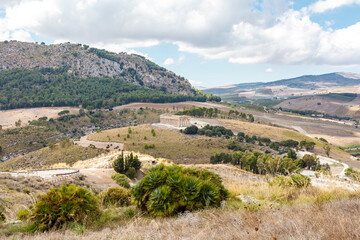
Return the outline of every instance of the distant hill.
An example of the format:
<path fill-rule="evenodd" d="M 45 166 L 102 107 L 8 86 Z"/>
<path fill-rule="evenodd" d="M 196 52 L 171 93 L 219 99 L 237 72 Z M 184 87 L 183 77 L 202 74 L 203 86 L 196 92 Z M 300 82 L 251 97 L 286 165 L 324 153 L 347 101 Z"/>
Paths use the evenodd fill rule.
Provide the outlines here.
<path fill-rule="evenodd" d="M 66 43 L 50 45 L 13 41 L 0 42 L 0 109 L 6 109 L 28 107 L 55 106 L 71 106 L 110 107 L 136 101 L 143 102 L 173 102 L 190 100 L 201 101 L 206 101 L 207 96 L 193 89 L 189 81 L 139 55 L 123 53 L 113 53 L 101 49 L 91 48 L 87 45 Z M 215 96 L 212 100 L 220 100 Z"/>
<path fill-rule="evenodd" d="M 225 99 L 230 96 L 234 99 L 243 97 L 244 98 L 286 98 L 294 96 L 319 95 L 334 92 L 350 92 L 345 89 L 338 89 L 341 88 L 360 85 L 360 74 L 348 73 L 342 73 L 332 73 L 320 75 L 307 75 L 295 78 L 281 80 L 270 82 L 260 82 L 236 84 L 229 86 L 210 88 L 201 90 L 204 92 L 218 95 Z"/>

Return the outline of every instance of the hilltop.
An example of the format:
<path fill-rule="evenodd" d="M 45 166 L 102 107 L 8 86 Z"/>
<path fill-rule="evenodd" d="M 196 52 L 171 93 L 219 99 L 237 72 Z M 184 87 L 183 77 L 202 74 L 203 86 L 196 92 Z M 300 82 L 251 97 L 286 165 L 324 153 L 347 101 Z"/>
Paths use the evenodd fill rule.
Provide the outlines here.
<path fill-rule="evenodd" d="M 156 88 L 161 88 L 170 93 L 183 94 L 193 94 L 192 88 L 189 81 L 159 66 L 142 56 L 134 54 L 120 53 L 115 53 L 100 49 L 92 48 L 86 45 L 67 43 L 49 45 L 32 43 L 15 41 L 0 42 L 0 71 L 22 68 L 28 69 L 59 68 L 67 67 L 67 73 L 75 75 L 82 78 L 91 77 L 103 77 L 120 78 L 135 85 Z"/>
<path fill-rule="evenodd" d="M 289 79 L 284 79 L 276 81 L 268 82 L 242 83 L 229 86 L 219 87 L 204 89 L 202 91 L 207 93 L 216 94 L 222 97 L 226 100 L 239 101 L 243 98 L 253 99 L 266 98 L 264 99 L 277 98 L 286 98 L 296 96 L 301 96 L 316 95 L 332 93 L 358 93 L 358 88 L 352 88 L 352 86 L 360 86 L 360 74 L 350 73 L 343 73 L 339 72 L 337 73 L 331 73 L 320 75 L 307 75 Z"/>
<path fill-rule="evenodd" d="M 220 101 L 219 97 L 204 94 L 192 88 L 188 80 L 173 73 L 143 57 L 135 54 L 120 53 L 118 54 L 90 47 L 86 45 L 66 43 L 51 45 L 28 43 L 13 41 L 0 43 L 0 109 L 7 110 L 7 109 L 41 107 L 78 106 L 85 108 L 108 108 L 133 102 L 176 102 L 192 100 L 197 101 L 215 100 Z"/>

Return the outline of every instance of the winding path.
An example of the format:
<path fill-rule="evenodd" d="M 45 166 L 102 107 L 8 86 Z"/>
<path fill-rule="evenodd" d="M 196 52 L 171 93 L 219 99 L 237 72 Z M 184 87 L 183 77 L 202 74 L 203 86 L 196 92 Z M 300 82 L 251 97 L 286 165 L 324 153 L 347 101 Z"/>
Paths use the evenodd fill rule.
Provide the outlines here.
<path fill-rule="evenodd" d="M 107 149 L 111 151 L 118 150 L 123 150 L 124 146 L 124 144 L 123 143 L 111 142 L 106 142 L 92 141 L 87 139 L 88 134 L 87 136 L 85 136 L 81 137 L 79 141 L 73 141 L 77 144 L 84 147 L 88 147 L 91 145 L 95 146 L 97 148 Z"/>

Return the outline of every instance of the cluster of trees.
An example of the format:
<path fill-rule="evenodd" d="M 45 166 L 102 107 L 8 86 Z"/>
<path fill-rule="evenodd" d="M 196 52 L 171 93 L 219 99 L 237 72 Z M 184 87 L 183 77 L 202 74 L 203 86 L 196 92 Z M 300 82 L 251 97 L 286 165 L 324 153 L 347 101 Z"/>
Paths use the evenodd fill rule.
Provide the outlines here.
<path fill-rule="evenodd" d="M 214 117 L 218 117 L 218 115 L 222 113 L 221 112 L 220 110 L 216 108 L 211 108 L 201 107 L 197 108 L 193 107 L 192 108 L 177 112 L 175 115 L 187 115 L 197 117 L 210 117 L 208 118 Z M 240 118 L 246 120 L 250 122 L 254 122 L 254 118 L 253 114 L 248 114 L 234 110 L 230 110 L 228 115 L 230 116 L 228 117 L 233 117 Z M 224 117 L 223 114 L 222 117 Z"/>
<path fill-rule="evenodd" d="M 117 173 L 124 174 L 131 179 L 137 178 L 136 177 L 136 171 L 140 169 L 141 165 L 141 163 L 137 156 L 134 156 L 133 153 L 125 157 L 123 151 L 122 152 L 115 160 L 114 159 L 113 166 L 114 169 Z"/>
<path fill-rule="evenodd" d="M 300 145 L 298 146 L 302 149 L 304 148 L 309 151 L 309 150 L 313 150 L 316 144 L 316 143 L 312 141 L 302 140 L 301 142 L 300 140 Z"/>
<path fill-rule="evenodd" d="M 197 108 L 193 107 L 192 108 L 177 112 L 175 115 L 187 115 L 197 117 L 217 117 L 219 112 L 220 111 L 216 108 L 211 108 L 201 107 Z"/>
<path fill-rule="evenodd" d="M 299 146 L 299 142 L 291 139 L 286 140 L 278 142 L 277 141 L 273 141 L 269 138 L 257 136 L 256 135 L 250 136 L 246 134 L 243 132 L 239 132 L 236 138 L 229 142 L 228 147 L 229 148 L 227 149 L 244 151 L 240 143 L 246 142 L 247 143 L 253 144 L 257 144 L 260 146 L 267 146 L 272 149 L 281 153 L 285 153 L 290 150 L 288 149 L 296 148 Z M 300 142 L 306 145 L 300 145 L 300 147 L 308 146 L 308 150 L 312 150 L 310 148 L 315 146 L 315 142 L 309 142 L 304 140 L 304 141 Z"/>
<path fill-rule="evenodd" d="M 253 114 L 247 114 L 243 112 L 240 112 L 236 110 L 230 110 L 229 112 L 229 116 L 233 116 L 240 117 L 242 119 L 248 120 L 250 122 L 254 122 L 255 119 L 254 118 Z"/>
<path fill-rule="evenodd" d="M 75 75 L 77 74 L 69 75 L 66 68 L 61 68 L 57 69 L 36 69 L 32 70 L 24 69 L 15 69 L 0 72 L 0 109 L 7 109 L 52 106 L 77 106 L 81 105 L 85 108 L 108 108 L 133 102 L 152 102 L 156 103 L 190 101 L 188 100 L 198 101 L 207 101 L 208 97 L 205 94 L 197 93 L 193 96 L 189 95 L 172 94 L 158 89 L 153 89 L 135 85 L 118 78 L 103 77 L 103 78 L 90 77 L 86 78 L 81 78 Z"/>
<path fill-rule="evenodd" d="M 96 54 L 98 57 L 107 59 L 111 61 L 118 62 L 122 59 L 121 58 L 117 56 L 116 55 L 116 54 L 110 52 L 103 49 L 91 48 L 89 48 L 88 51 L 89 52 Z"/>
<path fill-rule="evenodd" d="M 316 155 L 315 154 L 311 155 L 308 154 L 303 157 L 298 159 L 295 152 L 291 149 L 288 153 L 287 156 L 283 157 L 277 156 L 274 159 L 270 154 L 264 155 L 257 151 L 252 152 L 247 150 L 245 152 L 237 151 L 231 154 L 223 153 L 217 153 L 210 158 L 210 163 L 214 164 L 225 163 L 223 164 L 229 163 L 238 166 L 243 169 L 252 172 L 256 174 L 273 174 L 271 175 L 280 174 L 290 174 L 304 168 L 310 169 L 315 171 L 322 170 L 326 171 L 330 170 L 329 165 L 321 165 Z"/>
<path fill-rule="evenodd" d="M 219 137 L 224 136 L 227 138 L 229 138 L 233 136 L 234 135 L 231 129 L 225 129 L 227 128 L 220 126 L 215 126 L 207 125 L 204 127 L 200 129 L 197 126 L 193 125 L 188 127 L 182 131 L 180 131 L 186 134 L 188 134 L 195 135 L 193 134 L 205 135 L 209 137 Z"/>
<path fill-rule="evenodd" d="M 325 118 L 339 120 L 354 120 L 351 117 L 339 116 L 330 115 L 325 113 L 321 113 L 316 111 L 310 110 L 304 110 L 286 109 L 282 109 L 280 106 L 279 110 L 283 110 L 289 112 L 297 114 L 304 116 L 323 116 Z"/>

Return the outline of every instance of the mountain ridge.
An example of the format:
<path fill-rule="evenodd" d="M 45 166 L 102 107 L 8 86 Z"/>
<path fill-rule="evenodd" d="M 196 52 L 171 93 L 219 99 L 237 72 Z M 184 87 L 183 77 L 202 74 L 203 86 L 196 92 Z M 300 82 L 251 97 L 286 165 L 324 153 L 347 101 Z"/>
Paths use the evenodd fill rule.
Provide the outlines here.
<path fill-rule="evenodd" d="M 327 87 L 334 87 L 351 86 L 360 85 L 360 74 L 353 73 L 337 72 L 333 72 L 335 73 L 330 73 L 318 75 L 304 75 L 299 77 L 284 79 L 268 82 L 254 82 L 234 84 L 227 86 L 222 86 L 204 89 L 202 91 L 206 93 L 217 94 L 223 94 L 239 92 L 248 90 L 252 90 L 262 88 L 280 86 L 285 86 L 291 88 L 314 89 L 322 88 Z"/>
<path fill-rule="evenodd" d="M 113 53 L 101 49 L 91 48 L 87 45 L 68 43 L 54 44 L 50 45 L 22 42 L 13 40 L 9 41 L 0 42 L 0 71 L 9 70 L 19 68 L 33 69 L 42 68 L 54 68 L 69 67 L 68 74 L 74 74 L 80 77 L 117 77 L 133 84 L 150 88 L 157 88 L 162 89 L 170 93 L 186 95 L 194 95 L 194 91 L 189 81 L 164 68 L 157 65 L 144 57 L 135 54 L 119 53 Z"/>

